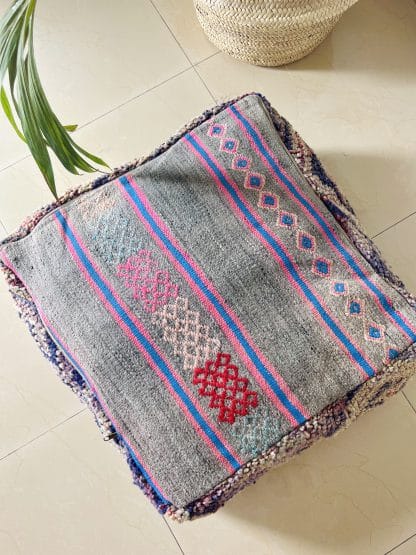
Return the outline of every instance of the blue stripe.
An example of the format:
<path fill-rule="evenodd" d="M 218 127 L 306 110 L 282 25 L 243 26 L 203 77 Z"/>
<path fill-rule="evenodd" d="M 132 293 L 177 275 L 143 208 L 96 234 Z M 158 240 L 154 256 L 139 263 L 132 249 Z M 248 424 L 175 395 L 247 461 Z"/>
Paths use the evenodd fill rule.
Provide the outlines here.
<path fill-rule="evenodd" d="M 394 309 L 383 292 L 367 277 L 351 255 L 345 248 L 331 230 L 326 222 L 306 198 L 302 196 L 287 177 L 283 174 L 273 158 L 264 146 L 260 136 L 251 125 L 249 121 L 233 106 L 229 108 L 241 122 L 250 135 L 262 154 L 267 160 L 276 175 L 316 220 L 332 243 L 340 253 L 352 269 L 377 297 L 383 308 L 412 340 L 416 342 L 416 334 L 406 323 Z"/>
<path fill-rule="evenodd" d="M 128 451 L 134 462 L 146 480 L 152 487 L 155 491 L 160 499 L 167 504 L 169 505 L 173 504 L 165 498 L 160 492 L 155 485 L 145 469 L 138 460 L 135 454 L 120 434 L 118 434 L 126 447 L 127 447 Z"/>
<path fill-rule="evenodd" d="M 268 232 L 245 205 L 234 188 L 229 182 L 221 170 L 211 158 L 205 149 L 190 135 L 186 135 L 186 139 L 203 158 L 214 172 L 232 198 L 240 212 L 266 241 L 272 248 L 279 257 L 292 277 L 299 286 L 307 298 L 318 312 L 321 317 L 330 329 L 343 344 L 354 359 L 369 376 L 373 376 L 375 373 L 373 369 L 325 310 L 317 298 L 308 286 L 302 279 L 290 259 L 282 248 L 274 238 Z"/>
<path fill-rule="evenodd" d="M 176 379 L 165 362 L 152 345 L 140 331 L 116 299 L 109 288 L 94 269 L 89 259 L 78 242 L 68 225 L 65 218 L 62 213 L 58 209 L 56 216 L 60 223 L 66 236 L 67 236 L 80 259 L 82 264 L 90 276 L 121 319 L 126 325 L 141 344 L 154 362 L 164 374 L 172 387 L 184 403 L 191 415 L 218 450 L 235 469 L 239 468 L 240 464 L 228 450 L 208 424 L 203 418 Z"/>
<path fill-rule="evenodd" d="M 117 433 L 117 434 L 121 439 L 126 447 L 135 464 L 139 469 L 142 474 L 155 491 L 160 499 L 166 504 L 171 505 L 172 503 L 165 498 L 160 492 L 155 485 L 145 469 L 138 460 L 135 454 L 127 443 L 121 435 Z"/>
<path fill-rule="evenodd" d="M 299 424 L 303 423 L 306 419 L 298 409 L 294 406 L 281 389 L 272 375 L 261 361 L 256 353 L 235 322 L 220 302 L 204 283 L 197 273 L 184 257 L 181 252 L 177 249 L 159 227 L 140 199 L 133 187 L 125 177 L 121 177 L 119 180 L 130 197 L 142 215 L 153 231 L 162 242 L 166 248 L 179 263 L 209 301 L 240 343 L 250 359 L 262 375 L 275 394 L 281 402 L 290 412 Z"/>
<path fill-rule="evenodd" d="M 112 422 L 113 427 L 116 431 L 117 435 L 122 441 L 128 450 L 130 455 L 148 483 L 150 484 L 157 494 L 160 499 L 167 504 L 171 504 L 168 500 L 167 501 L 158 489 L 153 482 L 147 472 L 138 460 L 135 454 L 127 443 L 123 436 L 117 431 L 113 423 Z M 69 352 L 67 351 L 57 339 L 48 327 L 46 325 L 49 334 L 53 339 L 56 345 L 60 348 L 72 365 L 82 377 L 85 383 L 91 388 L 89 381 L 86 377 L 85 373 Z"/>

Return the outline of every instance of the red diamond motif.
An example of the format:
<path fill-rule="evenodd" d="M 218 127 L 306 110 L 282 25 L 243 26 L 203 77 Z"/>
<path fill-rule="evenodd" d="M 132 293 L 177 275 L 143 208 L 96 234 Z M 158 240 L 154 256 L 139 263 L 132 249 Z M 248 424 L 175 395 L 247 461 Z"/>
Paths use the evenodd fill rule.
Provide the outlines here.
<path fill-rule="evenodd" d="M 236 416 L 247 416 L 250 407 L 255 408 L 258 404 L 258 397 L 256 392 L 249 389 L 249 382 L 247 378 L 239 376 L 239 368 L 231 363 L 231 355 L 224 353 L 218 353 L 215 361 L 211 360 L 206 361 L 204 368 L 196 368 L 194 371 L 193 384 L 199 385 L 198 391 L 201 396 L 210 397 L 210 408 L 219 409 L 218 418 L 219 422 L 225 422 L 231 424 L 235 422 Z"/>

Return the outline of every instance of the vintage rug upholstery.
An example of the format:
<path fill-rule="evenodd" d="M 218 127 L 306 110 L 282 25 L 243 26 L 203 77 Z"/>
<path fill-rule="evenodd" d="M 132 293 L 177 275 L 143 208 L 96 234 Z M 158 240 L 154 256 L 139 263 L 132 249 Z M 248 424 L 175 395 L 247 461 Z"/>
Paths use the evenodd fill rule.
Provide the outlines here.
<path fill-rule="evenodd" d="M 307 145 L 260 94 L 249 94 L 208 111 L 151 155 L 69 193 L 54 204 L 39 211 L 0 246 L 2 267 L 21 315 L 41 349 L 63 379 L 93 411 L 106 440 L 114 441 L 126 456 L 136 482 L 161 512 L 181 521 L 214 511 L 273 465 L 282 462 L 318 440 L 346 427 L 361 413 L 398 391 L 415 371 L 416 301 L 382 260 L 375 246 L 360 230 L 354 212 Z"/>

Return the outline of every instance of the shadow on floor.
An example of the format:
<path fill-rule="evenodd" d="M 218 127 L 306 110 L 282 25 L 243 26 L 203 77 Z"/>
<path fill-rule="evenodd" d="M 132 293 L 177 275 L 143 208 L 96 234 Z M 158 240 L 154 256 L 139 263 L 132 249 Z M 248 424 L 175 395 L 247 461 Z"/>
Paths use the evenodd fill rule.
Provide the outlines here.
<path fill-rule="evenodd" d="M 347 554 L 358 553 L 354 548 L 355 541 L 360 554 L 367 544 L 371 553 L 383 552 L 370 547 L 373 535 L 377 534 L 378 543 L 383 537 L 389 538 L 387 548 L 393 547 L 390 542 L 397 539 L 396 545 L 413 533 L 411 523 L 416 513 L 416 483 L 407 481 L 412 474 L 411 464 L 406 462 L 406 453 L 409 449 L 416 452 L 416 447 L 407 445 L 408 435 L 416 432 L 414 413 L 400 393 L 399 396 L 361 418 L 348 430 L 329 440 L 321 442 L 288 463 L 269 472 L 254 485 L 247 488 L 220 511 L 227 511 L 229 517 L 242 521 L 242 537 L 246 526 L 255 527 L 259 536 L 264 529 L 265 539 L 272 534 L 281 539 L 283 547 L 288 542 L 299 547 L 299 552 L 303 552 L 302 546 L 308 546 L 307 552 Z M 409 521 L 409 530 L 404 529 L 403 524 L 406 520 L 406 514 Z"/>
<path fill-rule="evenodd" d="M 362 71 L 374 73 L 387 72 L 398 78 L 408 81 L 416 79 L 416 3 L 411 0 L 361 0 L 345 13 L 333 31 L 321 45 L 312 53 L 298 62 L 286 67 L 292 71 L 317 70 L 355 71 Z"/>

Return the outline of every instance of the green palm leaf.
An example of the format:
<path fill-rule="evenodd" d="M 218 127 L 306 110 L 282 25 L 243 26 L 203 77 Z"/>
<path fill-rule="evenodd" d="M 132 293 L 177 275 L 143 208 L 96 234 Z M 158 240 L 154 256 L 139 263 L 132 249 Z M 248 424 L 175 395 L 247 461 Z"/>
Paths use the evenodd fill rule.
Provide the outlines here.
<path fill-rule="evenodd" d="M 79 174 L 79 171 L 90 172 L 98 171 L 96 166 L 109 167 L 102 159 L 90 153 L 76 144 L 69 134 L 77 129 L 76 125 L 62 125 L 49 104 L 41 83 L 35 60 L 33 35 L 34 15 L 37 0 L 15 0 L 0 21 L 0 103 L 7 118 L 18 136 L 26 143 L 52 194 L 57 197 L 54 175 L 49 150 L 53 151 L 64 167 L 73 174 Z"/>

